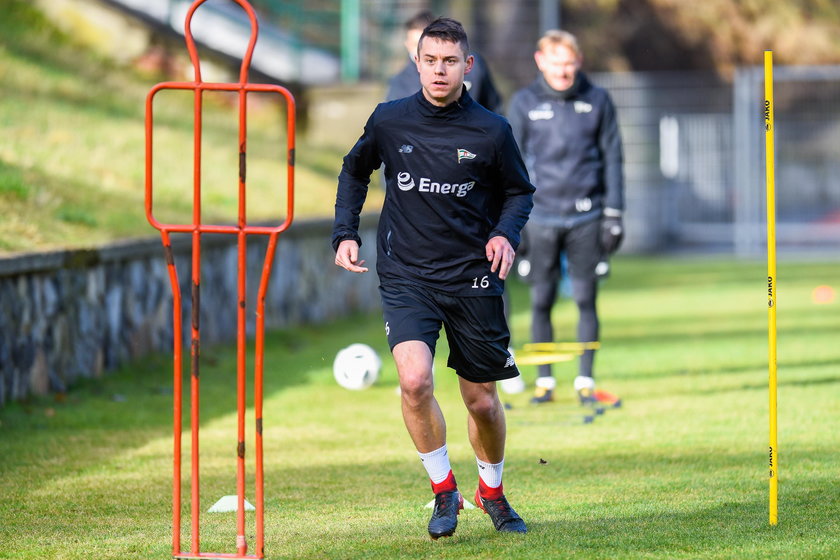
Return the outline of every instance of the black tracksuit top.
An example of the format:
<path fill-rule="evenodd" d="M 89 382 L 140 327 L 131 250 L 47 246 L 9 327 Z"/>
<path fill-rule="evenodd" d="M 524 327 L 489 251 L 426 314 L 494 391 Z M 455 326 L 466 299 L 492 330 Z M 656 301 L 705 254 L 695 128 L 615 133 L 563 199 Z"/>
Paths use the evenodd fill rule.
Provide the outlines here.
<path fill-rule="evenodd" d="M 532 206 L 533 187 L 507 121 L 476 103 L 464 89 L 459 100 L 445 107 L 437 107 L 428 102 L 420 91 L 412 96 L 378 105 L 368 120 L 361 137 L 346 156 L 339 176 L 332 244 L 334 249 L 345 238 L 362 243 L 358 235 L 359 215 L 365 200 L 371 173 L 383 163 L 386 182 L 386 195 L 380 217 L 377 236 L 377 271 L 382 283 L 407 281 L 463 296 L 499 295 L 503 290 L 503 282 L 490 269 L 485 250 L 486 243 L 494 236 L 505 236 L 515 249 Z"/>
<path fill-rule="evenodd" d="M 541 222 L 589 213 L 601 214 L 603 207 L 624 210 L 624 190 L 622 145 L 614 106 L 607 91 L 592 84 L 584 74 L 579 72 L 575 85 L 564 93 L 551 89 L 541 75 L 531 85 L 515 93 L 511 100 L 507 115 L 516 139 L 525 159 L 532 181 L 537 187 L 534 197 L 535 206 L 531 217 L 532 221 Z"/>

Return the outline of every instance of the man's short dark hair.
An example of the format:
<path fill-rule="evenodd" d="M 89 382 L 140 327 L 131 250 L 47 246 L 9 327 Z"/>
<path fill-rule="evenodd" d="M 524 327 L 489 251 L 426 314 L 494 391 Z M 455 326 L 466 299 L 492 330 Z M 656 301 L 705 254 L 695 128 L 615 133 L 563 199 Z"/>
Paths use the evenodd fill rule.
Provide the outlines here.
<path fill-rule="evenodd" d="M 406 31 L 415 30 L 422 31 L 437 18 L 431 11 L 423 10 L 414 15 L 405 22 L 404 27 Z"/>
<path fill-rule="evenodd" d="M 467 34 L 461 23 L 451 18 L 442 17 L 436 19 L 425 28 L 418 42 L 418 57 L 422 41 L 427 37 L 434 38 L 443 41 L 459 44 L 463 50 L 465 59 L 469 56 L 470 50 Z"/>

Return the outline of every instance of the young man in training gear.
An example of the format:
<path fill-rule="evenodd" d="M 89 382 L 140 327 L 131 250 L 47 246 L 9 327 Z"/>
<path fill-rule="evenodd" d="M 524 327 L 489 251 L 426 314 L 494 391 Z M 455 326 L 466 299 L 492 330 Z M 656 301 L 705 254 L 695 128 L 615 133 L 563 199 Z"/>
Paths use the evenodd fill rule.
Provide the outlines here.
<path fill-rule="evenodd" d="M 408 53 L 406 64 L 400 71 L 389 79 L 385 100 L 390 101 L 415 94 L 421 87 L 420 78 L 415 60 L 418 41 L 425 27 L 435 20 L 435 16 L 430 12 L 425 10 L 416 14 L 405 22 L 404 26 L 406 34 L 404 44 Z M 491 111 L 500 112 L 502 101 L 501 97 L 494 85 L 490 71 L 483 59 L 473 52 L 473 65 L 471 71 L 465 78 L 464 83 L 473 99 Z"/>
<path fill-rule="evenodd" d="M 599 323 L 596 308 L 599 263 L 606 263 L 606 257 L 617 250 L 623 238 L 624 189 L 622 163 L 622 146 L 614 106 L 607 92 L 591 83 L 580 70 L 583 58 L 575 36 L 563 31 L 549 30 L 538 42 L 535 60 L 541 73 L 532 84 L 513 95 L 508 112 L 508 118 L 535 185 L 534 208 L 524 234 L 527 241 L 532 308 L 532 342 L 554 342 L 550 312 L 556 299 L 561 270 L 561 253 L 565 251 L 573 296 L 579 311 L 577 337 L 580 342 L 594 342 L 599 340 Z M 582 404 L 592 404 L 596 394 L 593 373 L 594 349 L 583 351 L 574 385 Z M 551 402 L 556 383 L 549 365 L 540 365 L 534 403 Z"/>
<path fill-rule="evenodd" d="M 362 136 L 344 159 L 338 185 L 332 241 L 338 266 L 359 274 L 368 271 L 360 257 L 359 217 L 372 171 L 383 164 L 387 187 L 377 233 L 377 264 L 386 333 L 399 375 L 403 419 L 435 492 L 435 506 L 427 529 L 432 538 L 453 535 L 463 501 L 450 466 L 446 443 L 446 423 L 434 395 L 433 356 L 442 325 L 450 346 L 448 365 L 457 372 L 461 394 L 468 412 L 468 435 L 478 463 L 477 505 L 489 514 L 497 531 L 525 533 L 526 525 L 507 502 L 502 485 L 506 428 L 504 411 L 496 391 L 496 381 L 519 375 L 508 349 L 509 332 L 502 308 L 503 283 L 512 265 L 521 230 L 532 207 L 532 186 L 507 121 L 475 103 L 462 83 L 474 64 L 463 27 L 453 19 L 441 18 L 430 24 L 421 35 L 415 60 L 423 88 L 409 97 L 378 105 L 366 123 Z"/>

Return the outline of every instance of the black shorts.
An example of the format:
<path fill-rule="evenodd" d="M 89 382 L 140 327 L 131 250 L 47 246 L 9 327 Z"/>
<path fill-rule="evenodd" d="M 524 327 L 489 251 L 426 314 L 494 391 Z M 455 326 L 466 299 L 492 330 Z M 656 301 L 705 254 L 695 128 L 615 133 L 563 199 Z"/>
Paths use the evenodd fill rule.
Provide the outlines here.
<path fill-rule="evenodd" d="M 445 330 L 450 349 L 447 365 L 461 377 L 471 382 L 484 383 L 516 377 L 519 373 L 508 348 L 510 336 L 504 313 L 502 296 L 458 297 L 439 291 L 416 285 L 389 283 L 380 287 L 386 333 L 391 351 L 398 343 L 415 340 L 425 342 L 434 356 L 436 343 L 442 325 Z"/>

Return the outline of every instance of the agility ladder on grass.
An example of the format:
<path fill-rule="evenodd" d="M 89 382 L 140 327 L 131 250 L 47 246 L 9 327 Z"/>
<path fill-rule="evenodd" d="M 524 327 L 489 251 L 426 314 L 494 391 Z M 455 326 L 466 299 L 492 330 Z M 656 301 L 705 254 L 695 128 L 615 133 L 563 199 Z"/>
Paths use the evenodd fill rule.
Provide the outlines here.
<path fill-rule="evenodd" d="M 194 72 L 194 82 L 160 82 L 150 90 L 146 100 L 145 208 L 147 219 L 161 234 L 173 296 L 174 353 L 173 370 L 173 434 L 172 553 L 174 558 L 264 558 L 263 442 L 262 436 L 264 319 L 265 299 L 279 234 L 290 226 L 293 216 L 295 103 L 290 91 L 277 85 L 248 83 L 248 72 L 258 33 L 258 24 L 254 10 L 246 0 L 232 0 L 245 10 L 250 21 L 250 38 L 242 60 L 238 83 L 210 83 L 202 81 L 198 54 L 191 30 L 191 21 L 196 9 L 207 0 L 194 0 L 185 17 L 185 40 Z M 238 240 L 237 363 L 237 443 L 235 452 L 237 489 L 236 553 L 202 552 L 200 546 L 199 425 L 199 391 L 201 240 L 204 233 L 236 235 Z M 161 223 L 153 215 L 152 192 L 153 172 L 153 98 L 161 90 L 190 90 L 194 92 L 193 193 L 192 223 L 184 224 Z M 287 165 L 286 190 L 287 205 L 285 221 L 278 226 L 255 226 L 246 224 L 246 186 L 247 94 L 251 92 L 280 94 L 286 103 Z M 211 225 L 202 222 L 201 195 L 202 99 L 204 92 L 234 92 L 238 94 L 239 137 L 238 217 L 236 225 Z M 255 552 L 249 556 L 245 531 L 245 506 L 246 312 L 246 248 L 248 235 L 266 235 L 268 242 L 256 302 L 254 389 L 255 439 Z M 171 242 L 171 234 L 191 234 L 192 245 L 190 410 L 191 416 L 191 543 L 189 551 L 181 551 L 181 531 L 182 333 L 182 297 Z"/>

